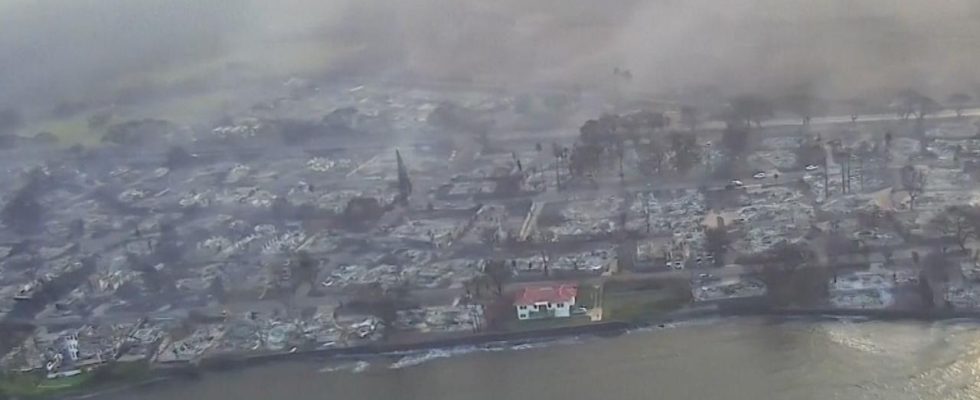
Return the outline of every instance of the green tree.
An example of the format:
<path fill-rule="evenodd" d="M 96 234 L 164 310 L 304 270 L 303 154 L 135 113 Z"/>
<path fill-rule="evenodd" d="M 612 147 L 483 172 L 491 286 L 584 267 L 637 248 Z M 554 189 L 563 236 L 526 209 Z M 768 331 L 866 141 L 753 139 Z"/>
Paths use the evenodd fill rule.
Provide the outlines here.
<path fill-rule="evenodd" d="M 722 137 L 721 144 L 727 152 L 728 157 L 739 158 L 748 149 L 749 133 L 749 127 L 730 125 L 725 128 Z"/>
<path fill-rule="evenodd" d="M 804 140 L 796 151 L 797 163 L 802 167 L 809 165 L 815 165 L 820 166 L 825 164 L 826 152 L 822 145 L 814 140 Z"/>
<path fill-rule="evenodd" d="M 749 129 L 753 123 L 760 127 L 762 122 L 770 118 L 774 115 L 774 109 L 772 103 L 767 99 L 761 96 L 752 94 L 744 94 L 732 98 L 729 103 L 729 112 L 728 116 L 730 121 L 741 122 Z"/>
<path fill-rule="evenodd" d="M 868 108 L 868 104 L 867 101 L 861 98 L 853 98 L 846 101 L 847 106 L 849 110 L 851 121 L 852 123 L 856 123 L 860 116 L 866 112 Z"/>
<path fill-rule="evenodd" d="M 810 265 L 809 260 L 813 257 L 803 244 L 791 244 L 783 242 L 772 249 L 766 254 L 769 261 L 762 266 L 759 275 L 767 287 L 767 298 L 771 304 L 778 307 L 791 306 L 811 306 L 818 305 L 825 301 L 828 295 L 829 288 L 828 281 L 829 276 L 828 269 Z"/>
<path fill-rule="evenodd" d="M 948 104 L 953 107 L 956 113 L 957 117 L 962 117 L 962 112 L 964 107 L 968 104 L 973 101 L 973 98 L 969 95 L 965 93 L 954 93 L 948 96 L 947 101 Z"/>
<path fill-rule="evenodd" d="M 700 163 L 702 157 L 701 150 L 697 143 L 696 137 L 692 134 L 685 134 L 678 132 L 673 132 L 668 136 L 674 169 L 683 174 L 688 172 Z"/>
<path fill-rule="evenodd" d="M 685 105 L 680 108 L 680 121 L 684 126 L 688 127 L 690 131 L 694 132 L 696 129 L 700 121 L 700 111 L 696 107 L 689 105 Z"/>
<path fill-rule="evenodd" d="M 955 241 L 961 250 L 966 250 L 966 244 L 970 238 L 976 238 L 978 234 L 978 227 L 980 227 L 980 214 L 976 208 L 963 206 L 950 206 L 945 209 L 934 216 L 929 223 L 930 227 L 944 237 L 949 238 Z"/>
<path fill-rule="evenodd" d="M 569 158 L 570 168 L 572 175 L 579 177 L 595 174 L 599 171 L 602 159 L 603 149 L 600 145 L 593 143 L 585 143 L 576 145 L 573 149 Z"/>
<path fill-rule="evenodd" d="M 636 149 L 643 165 L 643 170 L 655 173 L 659 173 L 663 170 L 663 165 L 667 158 L 667 150 L 662 142 L 657 138 L 642 138 L 636 145 Z"/>
<path fill-rule="evenodd" d="M 926 116 L 936 113 L 942 110 L 942 105 L 933 99 L 927 96 L 923 96 L 918 99 L 916 106 L 915 113 L 917 120 L 921 121 L 925 119 Z"/>
<path fill-rule="evenodd" d="M 898 98 L 896 102 L 896 106 L 899 116 L 906 120 L 913 116 L 920 121 L 924 120 L 926 116 L 942 110 L 942 106 L 933 99 L 909 88 L 899 93 Z"/>
<path fill-rule="evenodd" d="M 497 295 L 502 295 L 503 291 L 503 286 L 512 279 L 513 272 L 506 262 L 503 260 L 490 260 L 485 263 L 483 273 L 493 284 L 496 290 Z"/>
<path fill-rule="evenodd" d="M 795 90 L 791 93 L 781 98 L 779 103 L 782 108 L 796 115 L 801 119 L 804 126 L 809 125 L 812 117 L 821 115 L 826 112 L 827 106 L 824 101 L 815 97 L 807 88 L 803 87 Z"/>
<path fill-rule="evenodd" d="M 586 121 L 580 129 L 580 140 L 585 143 L 603 146 L 618 140 L 617 135 L 619 132 L 619 120 L 618 116 L 606 114 L 601 116 L 600 118 Z"/>
<path fill-rule="evenodd" d="M 633 137 L 648 136 L 668 126 L 670 121 L 663 113 L 646 110 L 624 115 L 615 118 L 617 127 L 616 133 Z"/>
<path fill-rule="evenodd" d="M 704 250 L 714 258 L 714 262 L 716 266 L 724 265 L 724 258 L 727 253 L 731 240 L 726 229 L 720 226 L 713 228 L 706 228 L 705 233 Z"/>
<path fill-rule="evenodd" d="M 318 263 L 306 250 L 300 250 L 295 253 L 290 261 L 290 266 L 292 270 L 292 274 L 296 282 L 306 282 L 311 284 L 315 283 L 318 273 Z"/>

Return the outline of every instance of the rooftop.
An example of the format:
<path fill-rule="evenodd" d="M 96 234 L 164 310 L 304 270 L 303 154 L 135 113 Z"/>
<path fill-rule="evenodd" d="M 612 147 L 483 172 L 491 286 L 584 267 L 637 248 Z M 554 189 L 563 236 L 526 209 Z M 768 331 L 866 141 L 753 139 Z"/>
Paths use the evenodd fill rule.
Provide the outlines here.
<path fill-rule="evenodd" d="M 515 299 L 514 305 L 531 305 L 544 302 L 555 303 L 567 302 L 573 300 L 577 293 L 577 285 L 566 283 L 565 284 L 545 285 L 535 285 L 524 287 Z"/>

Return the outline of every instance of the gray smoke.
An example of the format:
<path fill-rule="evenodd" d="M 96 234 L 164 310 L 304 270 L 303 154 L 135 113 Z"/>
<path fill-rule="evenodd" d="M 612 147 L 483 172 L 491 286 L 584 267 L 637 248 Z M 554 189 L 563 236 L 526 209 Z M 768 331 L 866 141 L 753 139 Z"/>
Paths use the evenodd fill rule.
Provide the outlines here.
<path fill-rule="evenodd" d="M 842 97 L 912 87 L 939 95 L 975 85 L 980 54 L 973 50 L 980 37 L 980 2 L 969 0 L 906 2 L 887 0 L 623 0 L 608 3 L 589 0 L 276 0 L 6 0 L 0 4 L 0 103 L 55 102 L 64 97 L 101 96 L 125 86 L 146 83 L 148 76 L 168 76 L 171 81 L 209 77 L 228 64 L 241 64 L 258 74 L 367 77 L 471 81 L 506 86 L 536 85 L 609 86 L 613 67 L 628 68 L 633 74 L 632 88 L 651 93 L 675 92 L 697 87 L 716 87 L 724 91 L 776 91 L 802 84 L 819 89 L 826 97 Z"/>

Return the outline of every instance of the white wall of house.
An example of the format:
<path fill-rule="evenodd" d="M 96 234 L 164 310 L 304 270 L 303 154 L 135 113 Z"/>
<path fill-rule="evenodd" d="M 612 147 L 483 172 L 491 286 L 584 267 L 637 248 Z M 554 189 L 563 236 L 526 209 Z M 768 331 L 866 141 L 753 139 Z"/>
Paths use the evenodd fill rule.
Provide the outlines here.
<path fill-rule="evenodd" d="M 515 307 L 517 314 L 519 320 L 526 320 L 531 318 L 531 313 L 546 313 L 547 317 L 551 317 L 562 318 L 571 316 L 571 310 L 575 303 L 575 299 L 573 298 L 568 301 L 561 303 L 555 303 L 543 302 L 532 305 L 525 306 L 519 305 Z M 535 315 L 535 317 L 540 317 L 540 315 Z"/>
<path fill-rule="evenodd" d="M 525 320 L 530 318 L 529 315 L 530 312 L 532 307 L 527 306 L 523 305 L 517 305 L 515 307 L 517 311 L 518 319 L 521 320 Z"/>
<path fill-rule="evenodd" d="M 566 302 L 556 304 L 554 309 L 555 317 L 571 317 L 571 309 L 575 303 L 574 298 Z"/>

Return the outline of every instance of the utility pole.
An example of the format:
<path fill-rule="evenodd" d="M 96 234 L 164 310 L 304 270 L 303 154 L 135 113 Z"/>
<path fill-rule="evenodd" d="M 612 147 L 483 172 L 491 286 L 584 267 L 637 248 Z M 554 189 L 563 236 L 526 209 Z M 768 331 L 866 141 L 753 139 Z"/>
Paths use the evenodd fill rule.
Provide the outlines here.
<path fill-rule="evenodd" d="M 840 167 L 841 182 L 842 194 L 846 194 L 847 190 L 846 183 L 846 166 L 847 160 L 844 156 L 842 151 L 836 155 L 839 159 L 837 160 Z"/>
<path fill-rule="evenodd" d="M 558 145 L 558 144 L 553 142 L 552 145 L 553 154 L 555 158 L 555 165 L 556 187 L 556 191 L 560 191 L 561 187 L 560 171 L 561 167 L 561 162 L 563 154 L 562 149 Z"/>
<path fill-rule="evenodd" d="M 829 199 L 829 168 L 828 170 L 829 161 L 827 155 L 826 150 L 824 150 L 823 164 L 824 186 L 824 190 L 825 200 Z"/>
<path fill-rule="evenodd" d="M 407 205 L 409 197 L 412 191 L 412 184 L 408 175 L 407 169 L 400 154 L 399 150 L 395 149 L 396 157 L 398 178 L 399 200 L 403 204 Z"/>
<path fill-rule="evenodd" d="M 560 191 L 561 187 L 560 170 L 561 165 L 560 164 L 561 159 L 560 158 L 556 158 L 555 168 L 556 182 L 556 190 Z"/>
<path fill-rule="evenodd" d="M 646 233 L 650 234 L 651 230 L 651 224 L 649 206 L 649 199 L 647 199 L 647 196 L 640 196 L 643 202 L 644 214 L 646 226 Z"/>
<path fill-rule="evenodd" d="M 864 155 L 866 154 L 861 154 L 863 155 L 859 155 L 858 160 L 859 174 L 859 181 L 860 189 L 862 192 L 865 190 L 864 183 Z"/>
<path fill-rule="evenodd" d="M 619 173 L 620 181 L 623 182 L 624 180 L 624 159 L 625 151 L 623 143 L 619 142 L 617 149 L 619 165 Z"/>

